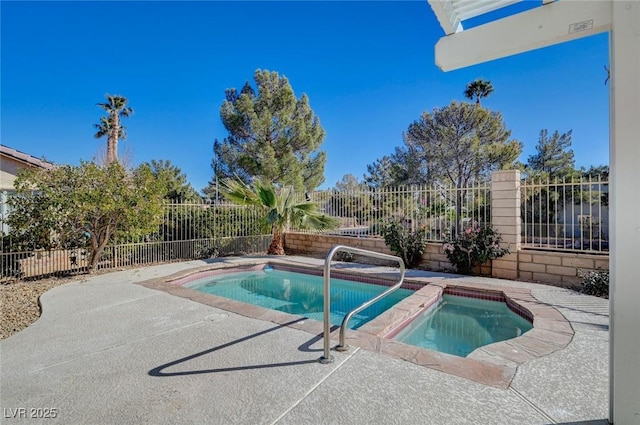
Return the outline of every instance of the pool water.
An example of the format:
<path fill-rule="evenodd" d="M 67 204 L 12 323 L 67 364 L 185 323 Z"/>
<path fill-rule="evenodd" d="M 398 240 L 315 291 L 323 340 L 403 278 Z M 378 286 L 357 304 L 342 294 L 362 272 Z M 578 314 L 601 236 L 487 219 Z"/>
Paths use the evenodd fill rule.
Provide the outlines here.
<path fill-rule="evenodd" d="M 411 345 L 465 357 L 477 348 L 486 345 L 520 336 L 532 328 L 532 324 L 528 321 L 511 311 L 504 302 L 490 301 L 451 295 L 444 295 L 440 303 L 417 318 L 395 336 L 394 339 Z"/>
<path fill-rule="evenodd" d="M 323 277 L 273 269 L 231 273 L 195 281 L 184 286 L 191 289 L 271 309 L 302 316 L 312 319 L 323 321 Z M 350 311 L 388 289 L 387 286 L 350 281 L 332 278 L 330 288 L 330 321 L 332 325 L 340 325 L 345 315 Z M 380 314 L 415 291 L 400 288 L 354 316 L 349 320 L 349 328 L 356 329 Z"/>

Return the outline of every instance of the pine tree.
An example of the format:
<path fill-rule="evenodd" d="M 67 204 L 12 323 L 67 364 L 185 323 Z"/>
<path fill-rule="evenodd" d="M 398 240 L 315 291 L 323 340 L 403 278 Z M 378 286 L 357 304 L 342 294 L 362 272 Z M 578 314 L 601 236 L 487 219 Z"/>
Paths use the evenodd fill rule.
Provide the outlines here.
<path fill-rule="evenodd" d="M 219 179 L 236 176 L 247 182 L 258 179 L 282 186 L 291 186 L 297 191 L 312 191 L 324 181 L 325 152 L 319 150 L 325 136 L 325 132 L 309 105 L 309 98 L 304 94 L 297 99 L 286 76 L 281 76 L 276 72 L 257 70 L 254 75 L 256 90 L 247 82 L 239 92 L 234 88 L 226 89 L 226 99 L 219 110 L 222 122 L 229 134 L 222 142 L 216 140 L 214 144 L 215 157 L 212 166 Z M 211 193 L 216 175 L 205 192 Z"/>
<path fill-rule="evenodd" d="M 529 156 L 527 164 L 527 174 L 547 178 L 551 180 L 571 177 L 576 174 L 575 166 L 574 153 L 571 148 L 571 130 L 561 135 L 557 130 L 549 137 L 547 129 L 543 129 L 540 133 L 538 142 L 536 146 L 536 154 Z"/>

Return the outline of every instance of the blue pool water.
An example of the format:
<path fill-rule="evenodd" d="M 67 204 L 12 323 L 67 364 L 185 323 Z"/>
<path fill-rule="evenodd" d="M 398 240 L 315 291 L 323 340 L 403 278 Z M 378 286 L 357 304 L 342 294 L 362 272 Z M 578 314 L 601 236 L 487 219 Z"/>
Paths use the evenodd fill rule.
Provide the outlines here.
<path fill-rule="evenodd" d="M 192 282 L 184 286 L 195 290 L 271 309 L 323 321 L 323 277 L 273 269 L 268 270 L 230 273 Z M 356 282 L 332 278 L 330 288 L 330 321 L 332 325 L 340 325 L 345 315 L 350 311 L 388 289 L 386 286 Z M 349 328 L 356 329 L 377 316 L 407 296 L 411 295 L 414 291 L 400 288 L 351 318 Z"/>
<path fill-rule="evenodd" d="M 532 328 L 532 323 L 512 312 L 504 302 L 482 300 L 458 296 L 444 295 L 441 302 L 432 309 L 424 313 L 396 335 L 394 339 L 411 345 L 465 357 L 478 347 L 520 336 Z"/>

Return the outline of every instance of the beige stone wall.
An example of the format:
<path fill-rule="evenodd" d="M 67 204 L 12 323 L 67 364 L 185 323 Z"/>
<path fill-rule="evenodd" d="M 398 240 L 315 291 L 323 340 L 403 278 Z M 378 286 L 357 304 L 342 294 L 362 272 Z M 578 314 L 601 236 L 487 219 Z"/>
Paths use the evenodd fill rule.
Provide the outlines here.
<path fill-rule="evenodd" d="M 565 287 L 576 287 L 581 285 L 582 281 L 578 271 L 585 271 L 609 268 L 608 255 L 598 255 L 522 250 L 511 254 L 509 260 L 494 260 L 491 265 L 483 265 L 481 269 L 476 271 L 479 274 L 524 281 L 536 282 Z M 382 238 L 359 238 L 340 236 L 333 236 L 288 232 L 285 237 L 285 245 L 287 250 L 299 254 L 310 254 L 323 257 L 334 245 L 345 245 L 393 255 Z M 433 271 L 454 271 L 453 267 L 448 261 L 443 249 L 443 245 L 439 243 L 428 243 L 421 266 Z M 508 276 L 504 276 L 507 270 Z M 500 267 L 495 266 L 500 263 Z"/>
<path fill-rule="evenodd" d="M 285 246 L 288 251 L 299 254 L 308 254 L 320 256 L 326 255 L 331 248 L 336 245 L 343 245 L 355 247 L 392 255 L 396 255 L 385 244 L 383 238 L 358 238 L 342 236 L 334 236 L 287 232 L 285 236 Z M 453 267 L 448 261 L 443 249 L 443 245 L 439 243 L 428 243 L 422 258 L 421 266 L 434 271 L 454 271 Z M 485 267 L 481 270 L 483 274 L 490 274 L 490 268 Z"/>
<path fill-rule="evenodd" d="M 326 255 L 331 248 L 336 245 L 343 245 L 350 246 L 387 254 L 394 255 L 385 244 L 383 239 L 377 238 L 359 238 L 343 236 L 326 235 L 310 234 L 294 232 L 287 232 L 285 235 L 285 247 L 288 251 L 299 254 Z"/>
<path fill-rule="evenodd" d="M 429 270 L 436 271 L 449 271 L 454 272 L 455 268 L 450 264 L 447 258 L 443 248 L 443 244 L 439 243 L 428 243 L 425 252 L 422 257 L 421 265 Z"/>
<path fill-rule="evenodd" d="M 566 287 L 572 287 L 581 286 L 582 280 L 578 272 L 600 269 L 609 269 L 609 258 L 605 255 L 597 255 L 523 250 L 518 253 L 518 268 L 519 280 L 543 283 Z"/>

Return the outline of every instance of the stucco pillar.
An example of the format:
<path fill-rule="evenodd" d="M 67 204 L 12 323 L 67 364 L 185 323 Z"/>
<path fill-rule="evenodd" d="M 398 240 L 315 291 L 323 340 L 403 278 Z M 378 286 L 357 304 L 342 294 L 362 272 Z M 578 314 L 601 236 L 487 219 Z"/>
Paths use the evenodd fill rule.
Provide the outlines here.
<path fill-rule="evenodd" d="M 611 177 L 610 196 L 611 203 L 610 218 L 611 241 L 610 262 L 611 279 L 610 295 L 610 421 L 617 425 L 640 424 L 640 276 L 638 269 L 640 254 L 640 190 L 638 185 L 640 181 L 640 91 L 640 1 L 612 1 L 612 29 L 610 43 L 611 67 L 610 152 Z"/>
<path fill-rule="evenodd" d="M 518 253 L 521 243 L 521 217 L 520 172 L 516 170 L 496 171 L 492 174 L 491 189 L 491 222 L 496 232 L 502 236 L 502 247 L 508 247 L 510 254 L 492 261 L 492 276 L 497 278 L 514 279 L 518 278 Z"/>

